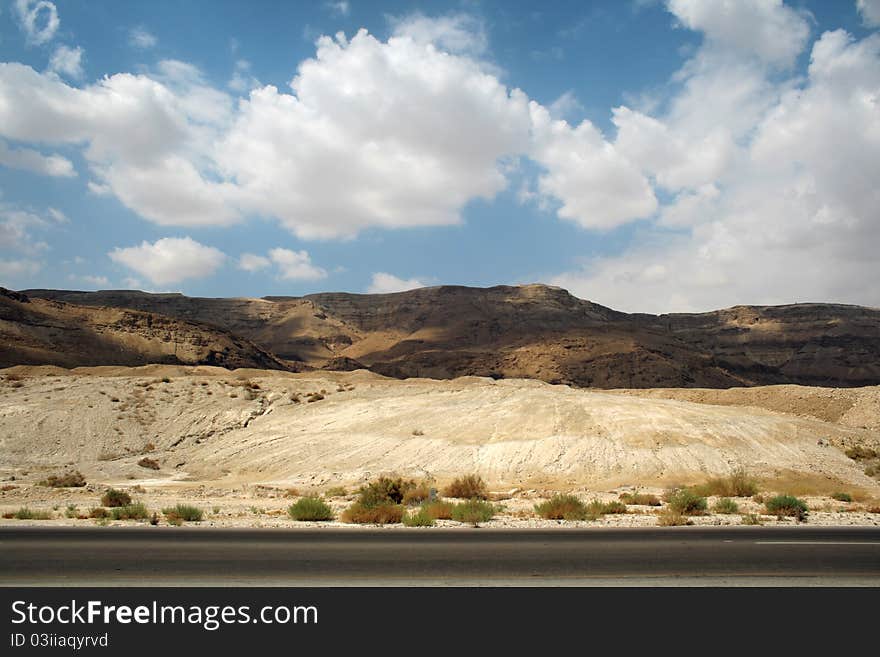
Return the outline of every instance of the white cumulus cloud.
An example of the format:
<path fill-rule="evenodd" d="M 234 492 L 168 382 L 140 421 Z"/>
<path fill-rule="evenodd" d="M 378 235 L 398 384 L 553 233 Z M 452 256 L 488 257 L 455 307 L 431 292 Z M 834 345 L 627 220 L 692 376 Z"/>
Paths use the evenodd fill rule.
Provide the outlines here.
<path fill-rule="evenodd" d="M 381 294 L 399 292 L 418 288 L 426 286 L 423 282 L 415 278 L 403 279 L 385 272 L 378 272 L 373 273 L 371 283 L 366 292 L 373 294 Z"/>
<path fill-rule="evenodd" d="M 689 29 L 703 32 L 706 41 L 714 47 L 734 50 L 754 55 L 769 63 L 786 66 L 790 65 L 803 48 L 809 35 L 809 26 L 806 16 L 778 0 L 668 0 L 668 9 Z"/>
<path fill-rule="evenodd" d="M 328 274 L 325 270 L 312 264 L 310 256 L 305 250 L 295 251 L 282 248 L 274 248 L 269 251 L 269 258 L 277 266 L 279 278 L 286 280 L 317 280 L 325 278 Z"/>
<path fill-rule="evenodd" d="M 108 254 L 113 261 L 134 271 L 160 286 L 175 284 L 187 279 L 208 277 L 225 263 L 226 256 L 218 249 L 204 245 L 188 237 L 183 238 L 162 238 L 153 243 L 145 241 L 138 246 L 115 249 Z"/>
<path fill-rule="evenodd" d="M 35 150 L 26 148 L 12 149 L 4 141 L 0 139 L 0 165 L 8 167 L 30 171 L 36 173 L 57 177 L 71 177 L 76 176 L 76 172 L 71 161 L 59 154 L 45 155 Z"/>
<path fill-rule="evenodd" d="M 66 76 L 73 79 L 79 79 L 83 76 L 82 59 L 83 51 L 81 47 L 76 47 L 72 48 L 61 44 L 53 53 L 50 58 L 49 65 L 49 70 Z"/>
<path fill-rule="evenodd" d="M 60 21 L 55 3 L 45 0 L 15 0 L 14 7 L 19 19 L 20 25 L 29 44 L 40 45 L 52 40 L 60 25 Z"/>
<path fill-rule="evenodd" d="M 271 260 L 266 257 L 250 253 L 244 253 L 239 258 L 238 267 L 244 271 L 253 272 L 265 269 L 271 266 Z"/>
<path fill-rule="evenodd" d="M 857 8 L 862 18 L 863 24 L 869 27 L 876 27 L 880 26 L 880 0 L 856 0 Z"/>

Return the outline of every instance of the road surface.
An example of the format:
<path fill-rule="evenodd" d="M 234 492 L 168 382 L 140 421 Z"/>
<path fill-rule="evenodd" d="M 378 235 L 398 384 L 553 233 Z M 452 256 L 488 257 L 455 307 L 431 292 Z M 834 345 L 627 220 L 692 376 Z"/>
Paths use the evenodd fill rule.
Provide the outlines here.
<path fill-rule="evenodd" d="M 330 586 L 353 585 L 767 585 L 880 585 L 880 528 L 744 527 L 554 530 L 426 529 L 268 529 L 156 528 L 146 526 L 94 528 L 0 527 L 0 585 L 79 585 L 239 585 Z"/>

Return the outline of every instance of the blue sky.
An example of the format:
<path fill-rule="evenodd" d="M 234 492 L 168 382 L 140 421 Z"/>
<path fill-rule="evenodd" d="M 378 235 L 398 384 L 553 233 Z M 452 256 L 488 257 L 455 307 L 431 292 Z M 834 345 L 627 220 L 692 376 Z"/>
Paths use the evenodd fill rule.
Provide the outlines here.
<path fill-rule="evenodd" d="M 629 311 L 698 311 L 744 303 L 827 301 L 880 305 L 878 274 L 880 147 L 880 3 L 761 1 L 505 2 L 84 2 L 16 0 L 0 5 L 0 284 L 10 287 L 172 290 L 203 296 L 299 295 L 319 291 L 393 291 L 419 285 L 551 283 L 601 303 Z"/>

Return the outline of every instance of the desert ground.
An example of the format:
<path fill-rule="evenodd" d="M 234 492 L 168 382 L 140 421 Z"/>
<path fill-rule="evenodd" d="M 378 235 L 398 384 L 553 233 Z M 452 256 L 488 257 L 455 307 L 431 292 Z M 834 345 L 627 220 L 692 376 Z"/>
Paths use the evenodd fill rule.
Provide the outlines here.
<path fill-rule="evenodd" d="M 291 520 L 286 509 L 301 496 L 322 495 L 337 514 L 355 501 L 357 488 L 383 474 L 424 481 L 440 490 L 456 476 L 475 472 L 485 479 L 498 513 L 484 525 L 504 527 L 648 526 L 657 524 L 660 507 L 630 504 L 626 513 L 605 514 L 593 521 L 545 520 L 533 513 L 534 505 L 562 491 L 585 500 L 616 501 L 623 492 L 653 493 L 662 498 L 666 490 L 744 471 L 758 483 L 762 496 L 789 492 L 807 501 L 810 525 L 880 525 L 880 483 L 865 462 L 851 457 L 853 450 L 880 450 L 880 387 L 820 388 L 789 385 L 721 390 L 690 389 L 590 390 L 529 380 L 468 377 L 447 380 L 387 378 L 368 371 L 299 373 L 200 366 L 155 365 L 139 367 L 114 366 L 67 369 L 51 366 L 21 366 L 0 370 L 0 513 L 9 517 L 23 507 L 48 513 L 50 520 L 1 519 L 2 524 L 132 524 L 87 517 L 109 487 L 121 489 L 156 512 L 179 503 L 195 504 L 206 513 L 199 526 L 352 526 L 340 522 L 308 523 Z M 766 514 L 761 496 L 737 498 L 737 513 L 712 513 L 716 497 L 708 496 L 709 512 L 688 518 L 694 524 L 741 524 L 747 514 L 763 524 L 793 524 L 795 520 Z M 76 470 L 88 482 L 80 487 L 54 488 L 39 482 Z M 437 526 L 464 526 L 451 520 L 438 520 Z M 845 491 L 852 501 L 831 498 Z"/>

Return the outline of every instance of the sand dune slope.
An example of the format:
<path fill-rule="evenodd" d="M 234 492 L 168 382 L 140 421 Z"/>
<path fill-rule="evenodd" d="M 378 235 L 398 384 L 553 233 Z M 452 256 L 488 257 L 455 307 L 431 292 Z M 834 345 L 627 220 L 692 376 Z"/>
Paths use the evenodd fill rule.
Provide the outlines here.
<path fill-rule="evenodd" d="M 240 482 L 310 485 L 353 482 L 385 472 L 442 479 L 476 470 L 496 485 L 600 486 L 686 482 L 744 467 L 758 475 L 793 473 L 835 480 L 869 488 L 878 486 L 840 449 L 850 444 L 880 445 L 878 431 L 765 409 L 582 390 L 525 380 L 495 380 L 471 377 L 445 381 L 388 379 L 365 371 L 292 373 L 177 366 L 152 366 L 139 368 L 11 368 L 0 388 L 0 470 L 37 472 L 75 466 L 95 480 L 147 479 L 154 483 L 193 480 L 233 485 Z M 160 470 L 148 470 L 135 464 L 146 454 L 159 462 Z M 799 388 L 788 386 L 778 394 L 795 394 Z"/>

